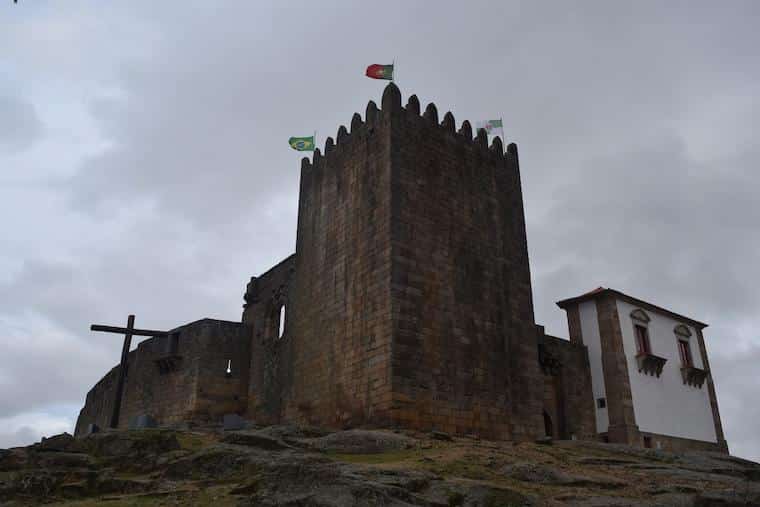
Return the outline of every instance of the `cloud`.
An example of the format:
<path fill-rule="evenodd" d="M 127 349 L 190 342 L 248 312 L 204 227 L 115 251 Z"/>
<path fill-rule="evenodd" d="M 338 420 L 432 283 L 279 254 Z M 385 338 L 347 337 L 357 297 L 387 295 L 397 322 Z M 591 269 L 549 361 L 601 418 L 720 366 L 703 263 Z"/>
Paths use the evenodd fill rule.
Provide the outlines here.
<path fill-rule="evenodd" d="M 3 151 L 14 152 L 25 150 L 42 136 L 44 128 L 38 116 L 34 106 L 30 103 L 16 97 L 7 96 L 0 93 L 0 155 Z"/>
<path fill-rule="evenodd" d="M 40 441 L 42 437 L 47 437 L 65 432 L 71 433 L 74 421 L 70 417 L 42 412 L 28 412 L 11 417 L 0 417 L 0 449 L 16 446 L 21 444 L 26 445 Z M 52 408 L 52 412 L 65 411 L 71 413 L 74 407 L 57 406 Z"/>

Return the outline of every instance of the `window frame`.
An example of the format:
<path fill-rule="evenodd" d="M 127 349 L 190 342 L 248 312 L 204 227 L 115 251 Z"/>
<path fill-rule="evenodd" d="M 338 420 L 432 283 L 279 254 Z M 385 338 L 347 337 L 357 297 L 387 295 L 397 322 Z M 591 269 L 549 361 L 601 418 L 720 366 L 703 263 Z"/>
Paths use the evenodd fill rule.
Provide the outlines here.
<path fill-rule="evenodd" d="M 634 336 L 634 340 L 636 347 L 637 356 L 646 355 L 653 355 L 651 339 L 649 335 L 648 327 L 651 319 L 642 309 L 636 308 L 629 314 L 633 325 Z"/>
<path fill-rule="evenodd" d="M 636 336 L 636 340 L 637 354 L 642 355 L 652 355 L 652 351 L 651 342 L 648 331 L 648 327 L 638 323 L 634 323 L 634 331 Z"/>
<path fill-rule="evenodd" d="M 693 359 L 693 356 L 691 352 L 690 343 L 688 339 L 678 338 L 677 341 L 679 355 L 683 367 L 695 367 Z"/>
<path fill-rule="evenodd" d="M 676 343 L 680 360 L 683 367 L 695 368 L 694 356 L 691 350 L 691 338 L 692 334 L 690 328 L 683 324 L 677 324 L 674 328 L 673 332 L 674 332 L 676 339 Z"/>

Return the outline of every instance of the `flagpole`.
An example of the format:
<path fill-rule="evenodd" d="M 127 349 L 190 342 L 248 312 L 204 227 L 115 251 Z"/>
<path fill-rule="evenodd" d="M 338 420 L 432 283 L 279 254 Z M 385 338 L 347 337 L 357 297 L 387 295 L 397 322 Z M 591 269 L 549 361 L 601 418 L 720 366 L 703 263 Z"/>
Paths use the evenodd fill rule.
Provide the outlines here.
<path fill-rule="evenodd" d="M 392 76 L 393 76 L 391 80 L 393 83 L 394 81 L 395 83 L 397 74 L 396 73 L 395 60 L 395 56 L 392 61 L 392 69 L 393 67 Z"/>
<path fill-rule="evenodd" d="M 317 147 L 317 132 L 318 131 L 314 130 L 314 136 L 313 134 L 314 140 L 314 150 L 313 150 L 312 149 L 312 154 L 314 154 L 314 151 Z M 313 155 L 312 158 L 313 160 Z"/>
<path fill-rule="evenodd" d="M 503 117 L 500 117 L 501 131 L 502 137 L 501 135 L 502 140 L 502 144 L 503 154 L 507 153 L 506 152 L 506 142 L 503 125 Z"/>

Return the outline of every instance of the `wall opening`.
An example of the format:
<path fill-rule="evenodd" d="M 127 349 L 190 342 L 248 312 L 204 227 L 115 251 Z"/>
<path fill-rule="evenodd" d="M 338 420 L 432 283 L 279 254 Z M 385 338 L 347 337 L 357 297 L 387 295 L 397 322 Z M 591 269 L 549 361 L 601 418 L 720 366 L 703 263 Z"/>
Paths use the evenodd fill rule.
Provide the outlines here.
<path fill-rule="evenodd" d="M 545 430 L 545 435 L 549 437 L 553 437 L 553 426 L 551 418 L 548 413 L 544 410 L 543 414 Z"/>
<path fill-rule="evenodd" d="M 279 319 L 278 338 L 282 338 L 284 336 L 285 328 L 285 311 L 286 313 L 285 305 L 280 306 Z"/>

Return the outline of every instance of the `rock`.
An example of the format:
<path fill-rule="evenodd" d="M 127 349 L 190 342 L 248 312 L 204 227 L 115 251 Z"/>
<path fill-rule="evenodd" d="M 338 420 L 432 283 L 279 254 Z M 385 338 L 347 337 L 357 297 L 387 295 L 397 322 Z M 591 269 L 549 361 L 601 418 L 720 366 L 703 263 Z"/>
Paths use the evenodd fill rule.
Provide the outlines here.
<path fill-rule="evenodd" d="M 466 488 L 461 488 L 465 491 L 455 493 L 453 498 L 455 502 L 461 498 L 460 505 L 468 507 L 489 506 L 512 506 L 516 507 L 531 506 L 535 505 L 534 501 L 525 495 L 514 490 L 501 487 L 493 487 L 477 485 Z M 448 499 L 451 503 L 452 496 Z M 462 499 L 459 495 L 463 495 Z"/>
<path fill-rule="evenodd" d="M 167 464 L 162 473 L 164 477 L 175 480 L 197 480 L 213 478 L 218 480 L 241 474 L 249 461 L 244 451 L 229 447 L 212 447 L 180 458 Z"/>
<path fill-rule="evenodd" d="M 757 487 L 748 489 L 738 488 L 704 492 L 698 495 L 694 502 L 694 507 L 733 507 L 756 506 L 760 505 L 760 492 Z"/>
<path fill-rule="evenodd" d="M 358 429 L 338 432 L 319 438 L 311 440 L 310 447 L 323 452 L 330 452 L 350 454 L 372 454 L 413 448 L 417 441 L 410 437 L 388 431 L 372 430 L 361 430 Z"/>
<path fill-rule="evenodd" d="M 91 468 L 95 466 L 95 461 L 93 457 L 83 453 L 74 453 L 54 451 L 44 451 L 35 453 L 32 458 L 35 467 L 50 469 L 51 468 Z"/>
<path fill-rule="evenodd" d="M 613 506 L 671 507 L 760 505 L 760 481 L 753 478 L 760 465 L 738 459 L 704 453 L 675 455 L 609 445 L 589 446 L 557 442 L 550 448 L 531 443 L 473 442 L 461 437 L 450 445 L 442 445 L 430 434 L 417 439 L 390 431 L 360 430 L 329 432 L 294 426 L 284 426 L 220 433 L 218 425 L 203 432 L 185 432 L 160 429 L 109 431 L 73 440 L 68 435 L 56 436 L 29 447 L 0 450 L 0 505 L 37 505 L 75 500 L 90 506 L 104 501 L 127 505 L 197 505 L 201 504 L 345 506 L 357 505 L 426 506 Z M 81 452 L 71 452 L 70 445 L 81 445 Z"/>
<path fill-rule="evenodd" d="M 705 452 L 690 452 L 675 457 L 674 462 L 682 468 L 699 472 L 744 478 L 755 481 L 760 480 L 760 464 L 739 458 L 715 453 Z"/>
<path fill-rule="evenodd" d="M 636 465 L 639 463 L 632 460 L 608 457 L 603 457 L 593 456 L 591 457 L 581 457 L 576 459 L 575 462 L 579 464 L 586 465 L 596 465 L 608 467 L 611 466 Z"/>
<path fill-rule="evenodd" d="M 525 482 L 545 484 L 568 484 L 573 482 L 572 478 L 561 471 L 542 465 L 534 463 L 519 463 L 504 466 L 501 470 L 501 473 L 510 478 Z"/>
<path fill-rule="evenodd" d="M 451 441 L 453 440 L 452 436 L 447 433 L 440 431 L 432 431 L 430 434 L 431 438 L 438 440 L 447 441 Z"/>
<path fill-rule="evenodd" d="M 293 448 L 279 439 L 254 431 L 235 431 L 227 434 L 220 440 L 228 444 L 248 446 L 268 450 L 281 450 Z"/>
<path fill-rule="evenodd" d="M 28 462 L 28 458 L 29 454 L 26 448 L 14 448 L 12 449 L 0 449 L 0 472 L 22 469 Z"/>
<path fill-rule="evenodd" d="M 223 431 L 229 431 L 246 429 L 249 425 L 247 421 L 243 418 L 237 414 L 225 414 L 223 417 Z"/>
<path fill-rule="evenodd" d="M 267 435 L 288 442 L 292 440 L 309 439 L 322 437 L 334 432 L 319 427 L 289 424 L 286 425 L 275 425 L 260 429 L 256 432 L 260 434 Z"/>
<path fill-rule="evenodd" d="M 364 470 L 360 473 L 370 480 L 385 485 L 401 488 L 411 492 L 419 492 L 425 489 L 429 485 L 431 481 L 438 479 L 436 475 L 430 472 L 414 470 Z"/>
<path fill-rule="evenodd" d="M 589 476 L 565 473 L 561 470 L 544 465 L 535 463 L 518 463 L 504 466 L 501 471 L 506 476 L 520 481 L 534 483 L 552 485 L 562 485 L 603 489 L 617 489 L 625 486 L 626 482 L 608 477 Z"/>
<path fill-rule="evenodd" d="M 125 464 L 144 467 L 155 462 L 160 454 L 180 449 L 180 445 L 175 432 L 164 430 L 140 430 L 138 431 L 112 431 L 91 435 L 81 440 L 88 452 L 97 457 L 119 459 Z"/>
<path fill-rule="evenodd" d="M 47 438 L 43 437 L 40 443 L 34 447 L 38 450 L 64 452 L 85 452 L 85 447 L 81 442 L 68 433 L 63 433 Z"/>

